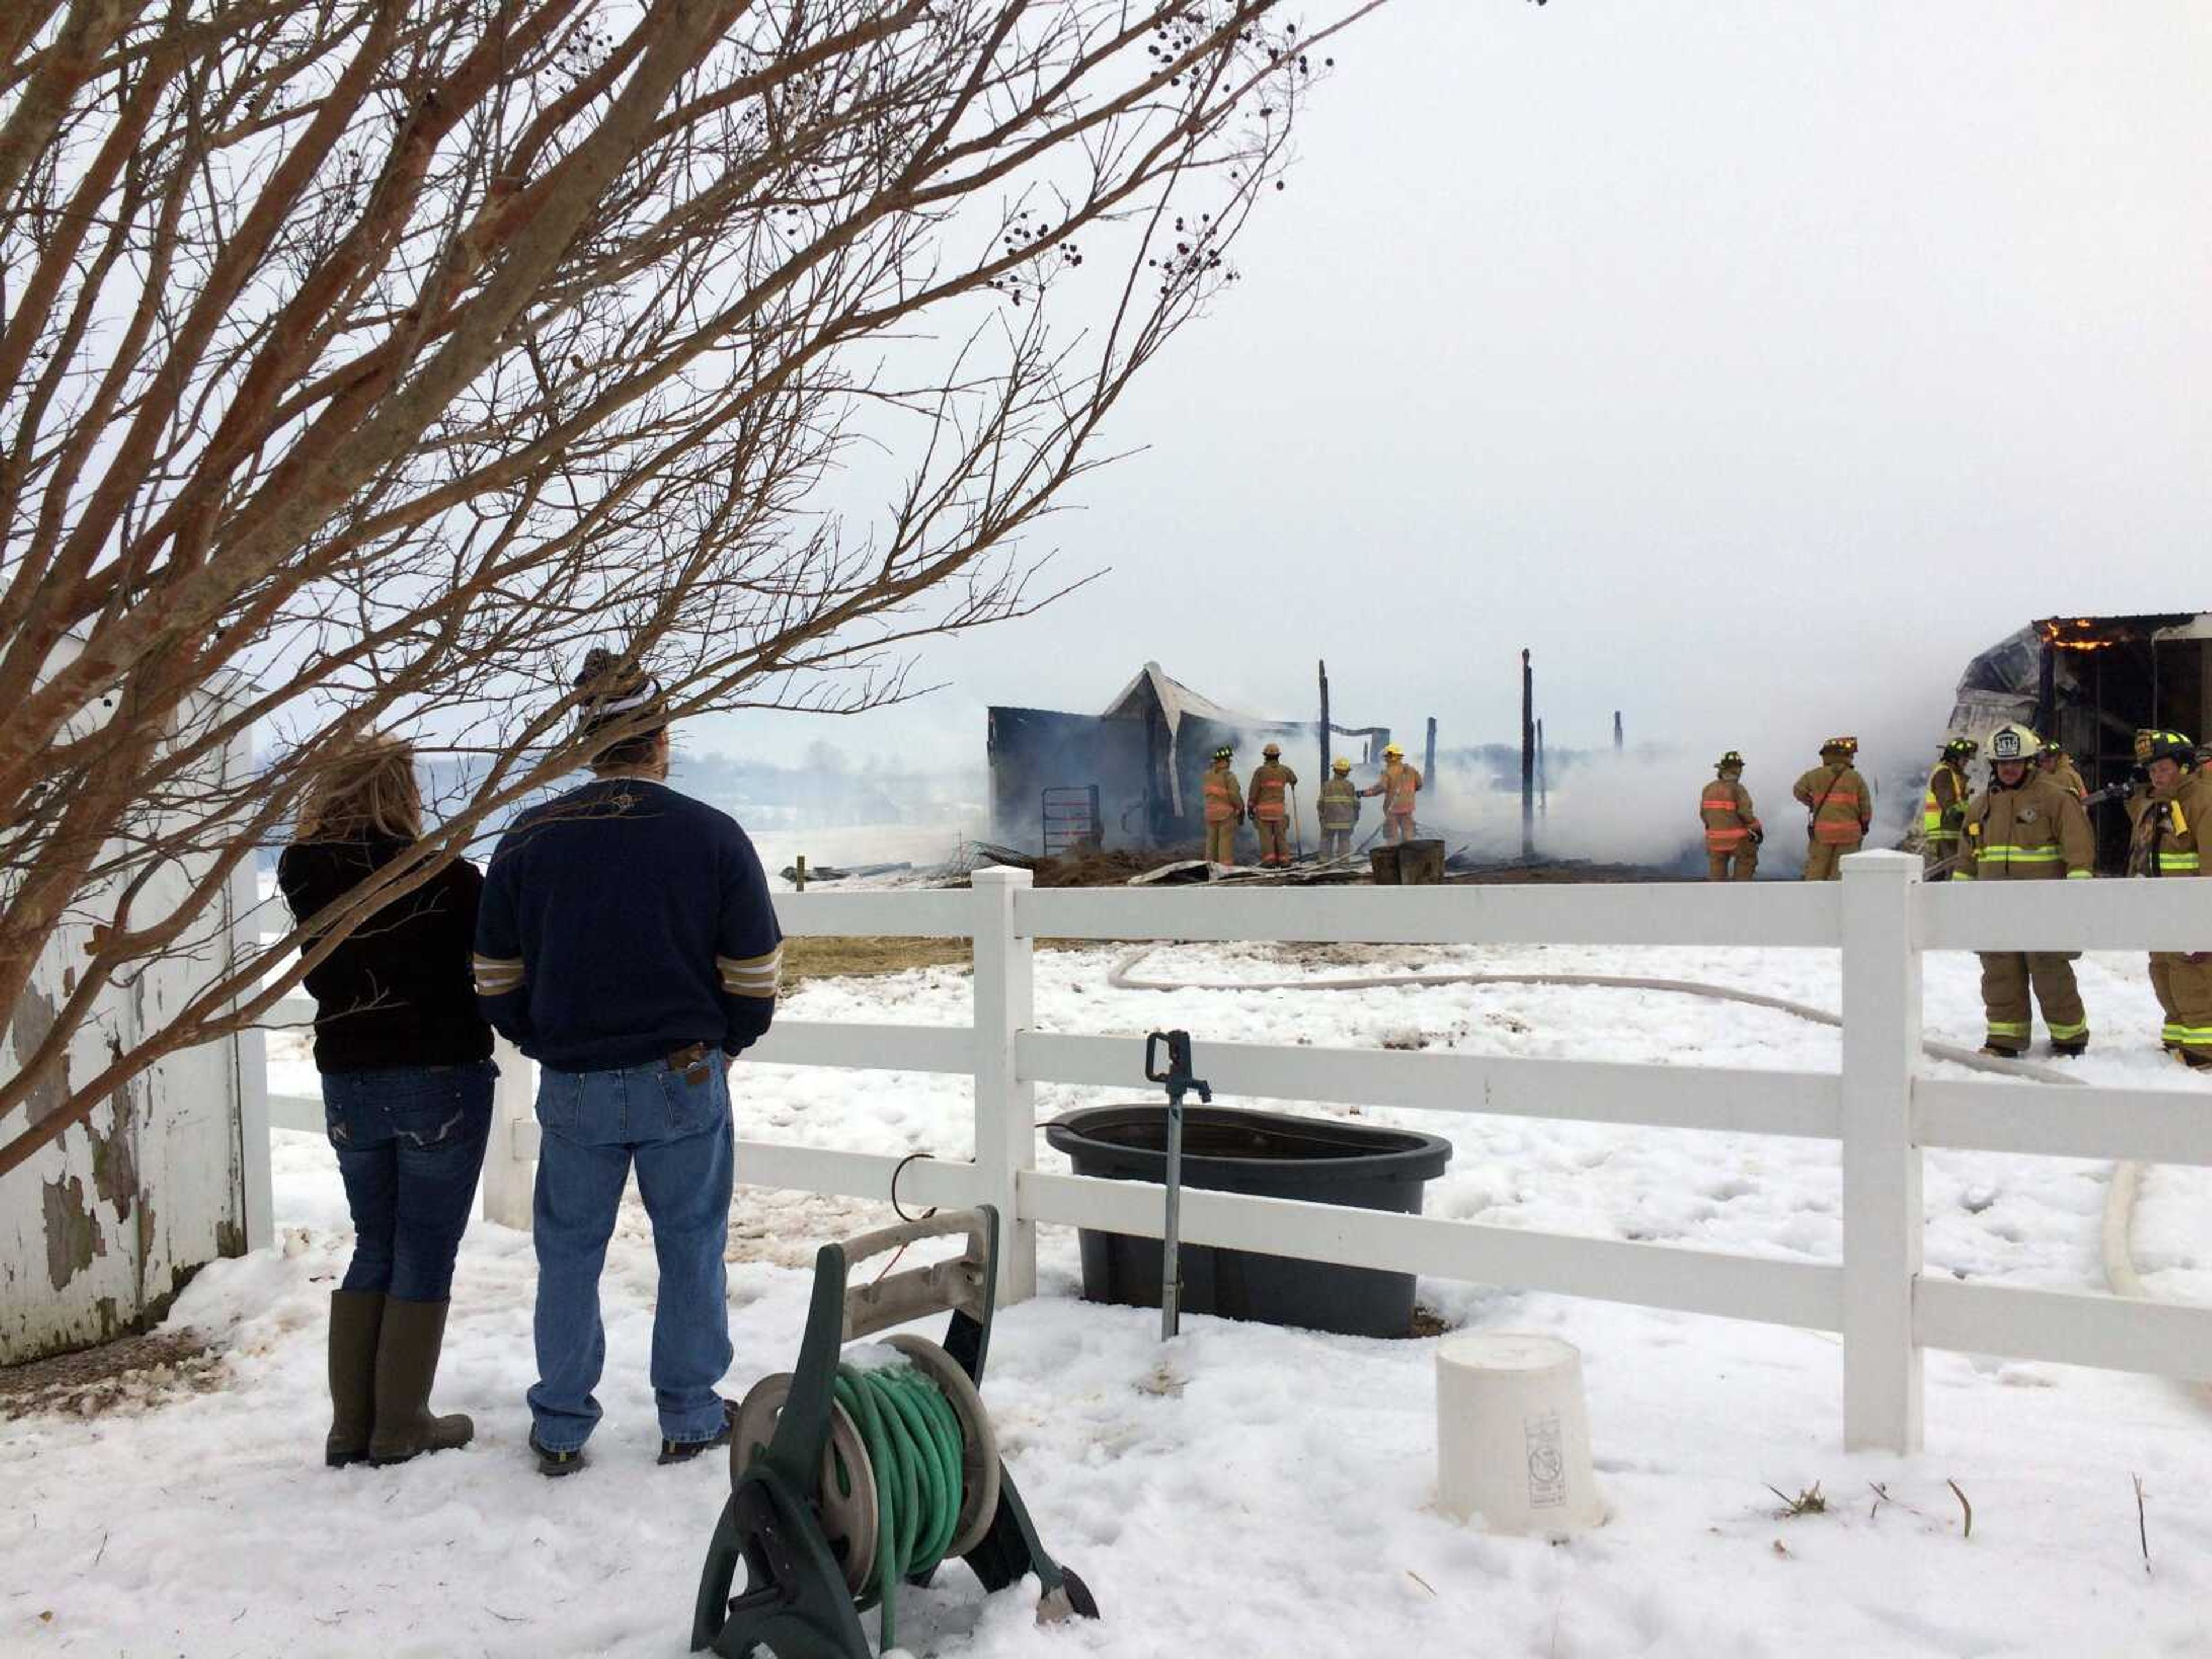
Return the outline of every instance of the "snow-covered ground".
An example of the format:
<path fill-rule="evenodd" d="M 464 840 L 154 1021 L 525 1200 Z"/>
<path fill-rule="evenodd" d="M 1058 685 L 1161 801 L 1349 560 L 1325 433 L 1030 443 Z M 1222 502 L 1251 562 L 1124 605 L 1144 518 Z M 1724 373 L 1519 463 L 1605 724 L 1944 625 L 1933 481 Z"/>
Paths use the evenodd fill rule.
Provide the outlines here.
<path fill-rule="evenodd" d="M 1373 1342 L 1195 1319 L 1163 1351 L 1154 1315 L 1081 1304 L 1073 1234 L 1046 1231 L 1042 1296 L 1000 1314 L 984 1392 L 1044 1540 L 1097 1590 L 1104 1621 L 1040 1632 L 1021 1590 L 986 1600 L 960 1568 L 902 1607 L 906 1645 L 940 1655 L 2205 1655 L 2212 1644 L 2212 1409 L 2157 1380 L 1932 1352 L 1925 1456 L 1905 1460 L 1840 1452 L 1840 1352 L 1832 1337 L 1475 1286 L 1425 1282 L 1422 1299 L 1454 1324 L 1556 1332 L 1583 1350 L 1596 1460 L 1614 1518 L 1601 1530 L 1559 1543 L 1490 1537 L 1434 1513 L 1433 1343 Z M 717 1465 L 659 1469 L 645 1366 L 654 1267 L 641 1214 L 628 1212 L 609 1255 L 607 1417 L 585 1475 L 544 1482 L 524 1454 L 532 1260 L 527 1237 L 480 1224 L 464 1246 L 441 1402 L 477 1416 L 475 1446 L 386 1472 L 322 1470 L 322 1302 L 349 1244 L 342 1193 L 318 1140 L 281 1134 L 275 1155 L 283 1249 L 209 1268 L 176 1309 L 228 1353 L 228 1386 L 92 1417 L 19 1419 L 0 1439 L 0 1651 L 155 1654 L 680 1654 L 704 1544 L 726 1485 Z M 1238 1039 L 1775 1067 L 1833 1067 L 1837 1034 L 1781 1014 L 1661 994 L 1463 986 L 1333 993 L 1118 992 L 1104 983 L 1115 950 L 1038 953 L 1038 1023 L 1066 1032 L 1140 1031 L 1165 1023 Z M 1431 1214 L 1825 1261 L 1839 1255 L 1836 1149 L 1785 1139 L 1370 1111 L 1451 1136 L 1458 1153 L 1428 1194 Z M 2021 1284 L 2096 1289 L 2106 1165 L 1937 1152 L 1927 1158 L 1928 1270 Z M 1747 987 L 1835 1006 L 1835 957 L 1822 951 L 1188 948 L 1155 952 L 1146 975 L 1194 980 L 1492 969 L 1655 974 Z M 743 1133 L 826 1146 L 967 1154 L 970 1107 L 961 1079 L 756 1067 L 738 1073 Z M 746 1192 L 732 1237 L 733 1393 L 796 1355 L 811 1243 L 883 1219 L 879 1206 Z M 2212 1178 L 2164 1169 L 2149 1174 L 2136 1227 L 2138 1259 L 2158 1294 L 2212 1301 Z M 2141 957 L 2110 956 L 2080 964 L 2097 1039 L 2084 1078 L 2191 1087 L 2160 1056 Z M 883 979 L 811 981 L 787 1004 L 793 1018 L 955 1024 L 968 1018 L 965 973 L 936 968 Z M 1972 957 L 1928 960 L 1929 1035 L 1971 1045 L 1981 1034 Z M 1820 1482 L 1828 1510 L 1785 1520 L 1770 1486 L 1794 1495 Z M 1109 1097 L 1094 1090 L 1044 1089 L 1041 1117 Z M 2138 1540 L 2134 1474 L 2143 1478 L 2149 1571 Z M 1968 1537 L 1951 1480 L 1974 1505 Z"/>
<path fill-rule="evenodd" d="M 956 859 L 964 843 L 988 836 L 985 815 L 978 811 L 916 823 L 809 829 L 802 830 L 747 828 L 775 891 L 790 892 L 795 884 L 780 875 L 799 856 L 807 857 L 810 868 L 862 866 L 904 862 L 922 869 L 946 864 Z M 898 884 L 892 878 L 832 884 L 831 891 L 854 885 Z"/>

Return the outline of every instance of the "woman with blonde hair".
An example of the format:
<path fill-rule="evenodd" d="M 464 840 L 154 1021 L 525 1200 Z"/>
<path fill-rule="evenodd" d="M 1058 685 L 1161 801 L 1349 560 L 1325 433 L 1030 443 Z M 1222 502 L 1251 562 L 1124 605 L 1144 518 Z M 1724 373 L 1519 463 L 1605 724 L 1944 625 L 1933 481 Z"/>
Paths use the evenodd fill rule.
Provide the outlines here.
<path fill-rule="evenodd" d="M 483 878 L 472 863 L 457 858 L 427 881 L 363 918 L 305 978 L 316 1005 L 314 1055 L 323 1084 L 327 1127 L 356 1230 L 352 1261 L 331 1301 L 328 1367 L 333 1422 L 325 1446 L 326 1464 L 388 1463 L 468 1443 L 474 1427 L 466 1415 L 433 1416 L 427 1407 L 440 1356 L 457 1249 L 467 1221 L 489 1133 L 494 1081 L 491 1031 L 476 1008 L 470 961 Z M 410 746 L 394 738 L 369 738 L 327 762 L 308 791 L 278 869 L 279 885 L 295 918 L 307 924 L 422 839 L 422 805 Z"/>

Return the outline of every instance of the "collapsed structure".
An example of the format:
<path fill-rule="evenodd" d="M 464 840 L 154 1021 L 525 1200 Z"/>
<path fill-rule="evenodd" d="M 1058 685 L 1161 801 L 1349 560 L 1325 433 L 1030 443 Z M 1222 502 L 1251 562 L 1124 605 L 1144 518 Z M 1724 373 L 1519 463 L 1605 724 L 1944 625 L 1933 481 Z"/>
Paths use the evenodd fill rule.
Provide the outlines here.
<path fill-rule="evenodd" d="M 1011 847 L 1053 854 L 1085 843 L 1115 848 L 1161 848 L 1194 843 L 1203 834 L 1202 775 L 1216 747 L 1224 743 L 1254 751 L 1267 740 L 1279 743 L 1295 764 L 1316 762 L 1312 787 L 1317 791 L 1328 753 L 1345 753 L 1361 764 L 1375 763 L 1391 736 L 1388 727 L 1327 726 L 1328 738 L 1344 740 L 1328 749 L 1321 721 L 1285 720 L 1229 710 L 1167 675 L 1150 661 L 1098 715 L 1000 705 L 988 708 L 988 748 L 993 839 Z"/>
<path fill-rule="evenodd" d="M 2133 734 L 2145 726 L 2180 729 L 2202 742 L 2212 736 L 2212 673 L 2206 650 L 2212 639 L 2212 612 L 2045 618 L 2028 624 L 1972 659 L 1960 683 L 1948 730 L 1984 742 L 1999 726 L 2015 720 L 2059 740 L 2072 755 L 2092 791 L 2124 780 L 2134 764 Z M 2128 826 L 2124 814 L 2112 811 L 2097 813 L 2100 865 L 2110 866 L 2124 855 Z"/>

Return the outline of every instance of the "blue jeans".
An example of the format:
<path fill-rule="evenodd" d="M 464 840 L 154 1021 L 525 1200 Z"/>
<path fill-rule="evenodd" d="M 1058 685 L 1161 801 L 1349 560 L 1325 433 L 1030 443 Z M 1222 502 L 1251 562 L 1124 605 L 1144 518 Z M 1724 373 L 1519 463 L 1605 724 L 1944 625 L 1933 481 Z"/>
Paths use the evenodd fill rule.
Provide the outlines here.
<path fill-rule="evenodd" d="M 598 1285 L 627 1177 L 633 1165 L 652 1229 L 659 1272 L 651 1352 L 651 1375 L 663 1437 L 676 1442 L 708 1441 L 723 1428 L 723 1404 L 714 1389 L 732 1362 L 724 1257 L 733 1181 L 733 1130 L 727 1085 L 719 1054 L 710 1054 L 704 1076 L 695 1083 L 657 1061 L 629 1069 L 575 1073 L 541 1066 L 536 1111 L 544 1132 L 534 1194 L 533 1226 L 539 1273 L 533 1325 L 539 1380 L 527 1393 L 538 1444 L 558 1452 L 581 1447 L 603 1413 L 592 1392 L 603 1370 L 605 1346 Z"/>
<path fill-rule="evenodd" d="M 356 1231 L 356 1249 L 340 1288 L 427 1303 L 448 1300 L 457 1249 L 468 1220 L 489 1135 L 496 1069 L 489 1060 L 465 1064 L 325 1073 L 322 1078 L 328 1135 L 336 1155 Z"/>

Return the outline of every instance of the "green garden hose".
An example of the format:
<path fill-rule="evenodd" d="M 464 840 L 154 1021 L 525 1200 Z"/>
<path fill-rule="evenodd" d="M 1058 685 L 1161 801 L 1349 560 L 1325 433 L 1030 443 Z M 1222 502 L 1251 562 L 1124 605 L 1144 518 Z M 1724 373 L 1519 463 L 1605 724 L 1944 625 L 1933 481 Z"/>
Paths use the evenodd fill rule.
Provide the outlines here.
<path fill-rule="evenodd" d="M 858 1428 L 873 1468 L 878 1509 L 875 1564 L 866 1589 L 880 1598 L 882 1648 L 896 1646 L 895 1593 L 898 1583 L 934 1571 L 953 1536 L 963 1500 L 962 1431 L 953 1407 L 936 1384 L 909 1364 L 863 1368 L 843 1363 L 837 1368 L 834 1396 Z"/>

